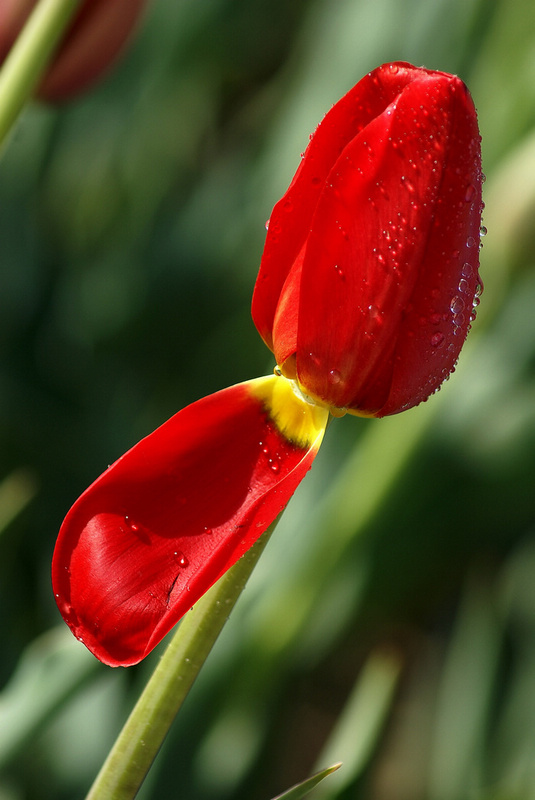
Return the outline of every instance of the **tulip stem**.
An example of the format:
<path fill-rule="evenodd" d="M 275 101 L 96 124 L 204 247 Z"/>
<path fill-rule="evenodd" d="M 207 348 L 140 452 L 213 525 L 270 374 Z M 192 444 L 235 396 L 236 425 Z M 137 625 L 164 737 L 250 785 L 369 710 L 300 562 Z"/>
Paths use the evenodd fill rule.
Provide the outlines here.
<path fill-rule="evenodd" d="M 31 96 L 69 21 L 82 0 L 39 0 L 17 40 L 6 58 L 0 73 L 0 149 L 4 144 L 6 139 L 26 103 Z"/>
<path fill-rule="evenodd" d="M 137 793 L 174 719 L 227 620 L 277 523 L 277 519 L 246 554 L 202 597 L 183 619 L 125 724 L 85 800 L 132 800 Z"/>

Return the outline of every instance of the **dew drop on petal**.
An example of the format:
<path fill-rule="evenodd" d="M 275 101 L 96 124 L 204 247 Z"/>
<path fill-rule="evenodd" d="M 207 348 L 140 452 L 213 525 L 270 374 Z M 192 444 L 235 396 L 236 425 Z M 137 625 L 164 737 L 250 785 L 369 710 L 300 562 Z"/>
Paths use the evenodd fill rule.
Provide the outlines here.
<path fill-rule="evenodd" d="M 402 176 L 401 179 L 402 183 L 410 194 L 414 194 L 415 192 L 415 185 L 404 176 Z"/>
<path fill-rule="evenodd" d="M 72 605 L 65 601 L 59 601 L 59 595 L 55 595 L 58 601 L 58 607 L 63 617 L 66 619 L 70 617 L 72 613 Z"/>
<path fill-rule="evenodd" d="M 462 267 L 461 272 L 462 276 L 466 278 L 470 278 L 472 276 L 473 270 L 472 266 L 469 262 L 465 262 Z"/>
<path fill-rule="evenodd" d="M 441 332 L 437 332 L 431 336 L 431 343 L 432 347 L 437 347 L 441 346 L 444 342 L 445 338 L 445 335 Z"/>
<path fill-rule="evenodd" d="M 130 530 L 134 533 L 138 534 L 143 532 L 141 526 L 132 519 L 129 515 L 125 515 L 124 519 L 125 523 Z"/>
<path fill-rule="evenodd" d="M 475 194 L 476 190 L 475 186 L 473 184 L 469 184 L 466 189 L 465 195 L 464 200 L 465 198 L 465 202 L 470 202 L 473 198 Z"/>
<path fill-rule="evenodd" d="M 340 371 L 336 369 L 331 369 L 328 374 L 328 380 L 332 385 L 336 385 L 340 383 L 342 378 Z"/>
<path fill-rule="evenodd" d="M 464 309 L 465 304 L 462 298 L 456 295 L 451 301 L 450 305 L 450 309 L 453 314 L 457 314 L 461 313 Z"/>
<path fill-rule="evenodd" d="M 461 278 L 458 285 L 459 292 L 466 294 L 470 293 L 469 292 L 469 284 L 467 280 L 463 278 Z"/>
<path fill-rule="evenodd" d="M 454 325 L 454 334 L 458 334 L 460 329 L 464 324 L 465 320 L 465 318 L 464 314 L 460 313 L 454 315 L 453 319 Z"/>
<path fill-rule="evenodd" d="M 175 561 L 180 568 L 185 568 L 189 565 L 189 561 L 182 551 L 175 551 L 173 555 Z"/>

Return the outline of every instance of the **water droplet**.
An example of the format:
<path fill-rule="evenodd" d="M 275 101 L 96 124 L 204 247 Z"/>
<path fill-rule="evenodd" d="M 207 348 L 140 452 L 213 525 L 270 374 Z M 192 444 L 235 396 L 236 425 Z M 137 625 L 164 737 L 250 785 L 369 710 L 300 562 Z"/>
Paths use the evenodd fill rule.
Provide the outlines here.
<path fill-rule="evenodd" d="M 470 247 L 474 247 L 476 244 L 476 242 L 474 238 L 470 236 L 467 240 L 467 246 Z"/>
<path fill-rule="evenodd" d="M 469 262 L 465 262 L 462 267 L 461 271 L 461 275 L 466 278 L 470 278 L 472 276 L 473 270 L 472 266 Z"/>
<path fill-rule="evenodd" d="M 406 178 L 406 176 L 402 176 L 401 179 L 403 185 L 405 186 L 409 193 L 413 194 L 416 191 L 413 183 Z"/>
<path fill-rule="evenodd" d="M 71 604 L 65 601 L 59 601 L 59 595 L 56 595 L 57 600 L 58 608 L 63 617 L 67 618 L 71 616 L 73 610 Z"/>
<path fill-rule="evenodd" d="M 213 533 L 213 529 L 205 526 L 204 529 L 203 533 L 207 535 L 212 535 Z"/>
<path fill-rule="evenodd" d="M 474 295 L 472 302 L 472 309 L 470 319 L 472 321 L 474 321 L 476 314 L 477 309 L 480 303 L 481 294 L 483 290 L 483 286 L 481 283 L 477 283 Z"/>
<path fill-rule="evenodd" d="M 441 332 L 437 332 L 431 336 L 431 343 L 432 347 L 439 347 L 443 344 L 445 339 L 445 335 Z"/>
<path fill-rule="evenodd" d="M 181 568 L 185 568 L 189 565 L 189 561 L 182 551 L 175 551 L 173 555 L 175 561 Z"/>
<path fill-rule="evenodd" d="M 384 321 L 382 312 L 375 304 L 370 304 L 368 307 L 368 332 L 371 334 L 375 333 L 382 325 Z"/>
<path fill-rule="evenodd" d="M 345 276 L 344 272 L 338 264 L 335 264 L 334 268 L 338 277 L 343 280 L 345 280 Z"/>
<path fill-rule="evenodd" d="M 276 475 L 280 470 L 280 463 L 272 459 L 269 459 L 268 463 L 269 463 L 270 468 Z"/>
<path fill-rule="evenodd" d="M 450 309 L 453 314 L 460 314 L 464 310 L 465 304 L 463 299 L 459 296 L 455 296 L 451 301 L 450 305 Z"/>
<path fill-rule="evenodd" d="M 467 280 L 463 278 L 461 278 L 458 285 L 458 288 L 461 293 L 468 294 L 470 290 L 469 284 Z"/>
<path fill-rule="evenodd" d="M 469 184 L 466 189 L 464 198 L 466 202 L 470 202 L 473 198 L 476 192 L 476 188 L 473 184 Z"/>
<path fill-rule="evenodd" d="M 265 226 L 266 232 L 269 228 L 269 226 L 270 220 L 269 219 L 265 222 Z"/>
<path fill-rule="evenodd" d="M 460 313 L 456 313 L 458 314 L 454 314 L 453 318 L 454 326 L 454 334 L 458 334 L 459 333 L 459 329 L 463 326 L 465 322 L 465 318 L 464 314 Z"/>
<path fill-rule="evenodd" d="M 482 237 L 486 236 L 488 231 L 487 230 L 486 226 L 482 225 L 481 224 L 480 231 L 480 237 Z"/>
<path fill-rule="evenodd" d="M 342 377 L 340 371 L 336 369 L 331 369 L 328 374 L 328 380 L 332 385 L 336 385 L 340 383 L 342 379 Z"/>

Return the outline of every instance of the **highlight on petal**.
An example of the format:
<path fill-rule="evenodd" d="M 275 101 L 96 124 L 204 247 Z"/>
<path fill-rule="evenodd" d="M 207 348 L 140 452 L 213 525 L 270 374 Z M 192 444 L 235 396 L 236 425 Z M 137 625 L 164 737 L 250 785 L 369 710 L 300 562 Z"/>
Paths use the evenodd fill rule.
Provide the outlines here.
<path fill-rule="evenodd" d="M 279 375 L 241 383 L 209 396 L 183 409 L 121 457 L 84 492 L 68 513 L 59 533 L 52 566 L 53 587 L 58 607 L 75 635 L 104 663 L 114 666 L 136 664 L 152 649 L 210 586 L 247 551 L 280 513 L 310 467 L 320 445 L 328 417 L 327 410 L 310 404 L 294 392 L 292 383 Z"/>

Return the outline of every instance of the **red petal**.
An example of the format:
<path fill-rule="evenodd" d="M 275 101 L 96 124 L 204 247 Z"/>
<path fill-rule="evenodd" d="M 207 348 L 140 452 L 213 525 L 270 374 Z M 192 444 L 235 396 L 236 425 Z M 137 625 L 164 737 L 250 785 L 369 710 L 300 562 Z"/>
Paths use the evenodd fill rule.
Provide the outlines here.
<path fill-rule="evenodd" d="M 273 350 L 272 332 L 276 310 L 280 294 L 287 277 L 309 234 L 312 217 L 333 165 L 349 142 L 383 111 L 412 79 L 415 72 L 422 72 L 406 64 L 396 64 L 397 71 L 388 71 L 387 80 L 378 81 L 378 74 L 386 70 L 386 66 L 368 74 L 331 108 L 312 136 L 300 165 L 287 192 L 275 206 L 270 218 L 264 251 L 253 296 L 252 315 L 257 329 L 268 346 Z"/>
<path fill-rule="evenodd" d="M 101 661 L 113 666 L 135 664 L 144 657 L 218 578 L 243 555 L 281 511 L 311 465 L 322 438 L 327 412 L 296 398 L 287 379 L 275 376 L 242 383 L 200 400 L 177 414 L 113 464 L 74 504 L 61 527 L 54 555 L 52 571 L 55 596 L 60 610 L 73 632 Z"/>
<path fill-rule="evenodd" d="M 297 375 L 306 392 L 333 406 L 348 407 L 369 414 L 391 414 L 419 403 L 438 387 L 453 368 L 468 328 L 472 301 L 476 290 L 481 193 L 479 140 L 475 110 L 463 83 L 453 76 L 412 69 L 412 79 L 390 105 L 347 145 L 332 169 L 314 215 L 303 265 L 300 297 L 297 360 Z M 400 65 L 390 65 L 373 73 L 391 87 L 391 74 L 397 81 Z M 467 309 L 467 316 L 455 315 L 450 308 L 457 297 Z"/>

